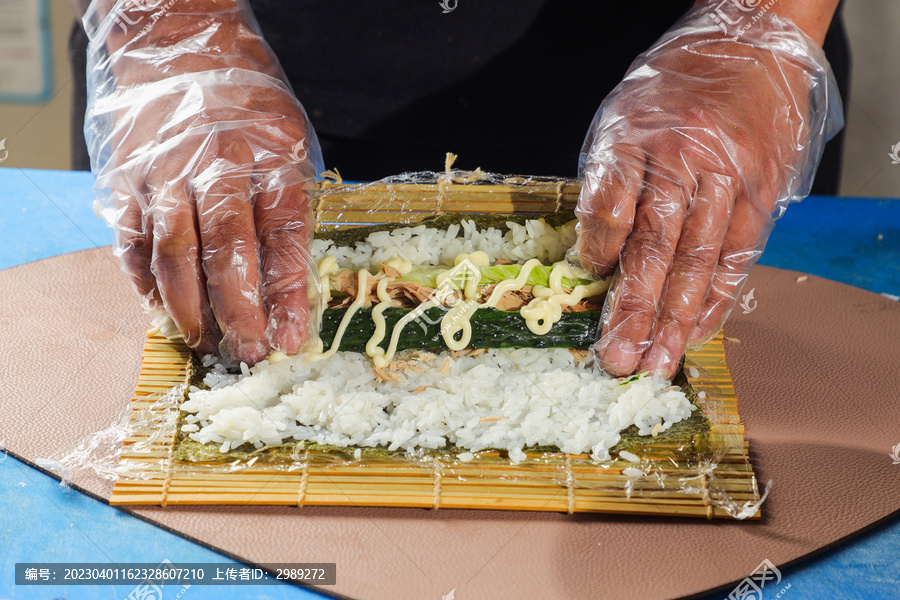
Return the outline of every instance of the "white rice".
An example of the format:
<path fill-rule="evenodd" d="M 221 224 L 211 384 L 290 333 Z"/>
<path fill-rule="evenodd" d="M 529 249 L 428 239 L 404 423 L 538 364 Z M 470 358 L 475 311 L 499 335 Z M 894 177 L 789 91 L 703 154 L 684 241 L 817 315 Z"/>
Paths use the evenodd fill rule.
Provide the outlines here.
<path fill-rule="evenodd" d="M 490 448 L 505 449 L 514 464 L 524 459 L 523 447 L 551 444 L 570 454 L 589 452 L 595 460 L 609 460 L 609 449 L 620 440 L 619 431 L 636 424 L 641 435 L 649 435 L 658 424 L 661 432 L 689 416 L 694 408 L 681 390 L 671 388 L 666 380 L 647 375 L 625 384 L 576 361 L 568 350 L 517 349 L 492 350 L 475 357 L 466 356 L 453 359 L 448 352 L 400 371 L 403 381 L 378 381 L 370 359 L 361 353 L 340 352 L 329 360 L 309 361 L 300 356 L 270 364 L 265 360 L 241 375 L 227 375 L 220 367 L 204 379 L 211 390 L 192 389 L 182 408 L 190 414 L 184 429 L 195 442 L 219 444 L 223 452 L 248 442 L 259 447 L 298 439 L 338 446 L 383 447 L 413 451 L 419 448 L 441 448 L 450 443 L 472 452 Z"/>
<path fill-rule="evenodd" d="M 539 258 L 544 265 L 562 260 L 567 250 L 576 242 L 575 222 L 554 228 L 541 220 L 528 220 L 524 225 L 508 222 L 509 229 L 505 234 L 495 228 L 478 230 L 474 222 L 466 220 L 445 230 L 432 229 L 422 226 L 403 228 L 370 234 L 363 242 L 351 247 L 335 247 L 333 242 L 317 239 L 312 241 L 310 248 L 313 259 L 317 262 L 327 255 L 335 256 L 339 267 L 357 270 L 365 268 L 375 273 L 381 264 L 396 256 L 409 261 L 414 265 L 453 265 L 458 254 L 484 251 L 492 261 L 502 259 L 517 263 L 523 263 L 531 258 Z"/>
<path fill-rule="evenodd" d="M 640 458 L 636 455 L 630 452 L 626 451 L 622 451 L 618 453 L 620 458 L 624 459 L 630 462 L 636 463 L 640 463 Z"/>

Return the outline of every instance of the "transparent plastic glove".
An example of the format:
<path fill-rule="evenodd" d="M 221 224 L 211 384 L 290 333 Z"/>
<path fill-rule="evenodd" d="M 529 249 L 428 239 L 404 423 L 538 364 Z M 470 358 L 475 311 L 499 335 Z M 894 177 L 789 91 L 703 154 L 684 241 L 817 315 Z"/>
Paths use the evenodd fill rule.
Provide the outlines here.
<path fill-rule="evenodd" d="M 722 33 L 711 12 L 737 10 L 732 3 L 710 3 L 691 10 L 647 52 L 636 58 L 624 79 L 603 102 L 590 129 L 581 155 L 580 170 L 584 183 L 576 212 L 579 218 L 578 242 L 569 257 L 597 276 L 619 271 L 605 306 L 602 333 L 594 349 L 605 370 L 618 376 L 646 370 L 671 378 L 687 345 L 701 343 L 717 333 L 733 306 L 752 265 L 761 254 L 773 224 L 789 203 L 807 196 L 826 140 L 843 126 L 841 105 L 831 70 L 820 48 L 787 19 L 765 12 L 746 31 Z M 747 13 L 731 15 L 731 22 Z"/>
<path fill-rule="evenodd" d="M 226 358 L 254 364 L 274 349 L 294 354 L 303 348 L 310 330 L 315 333 L 315 315 L 310 316 L 309 277 L 316 284 L 316 271 L 307 248 L 311 232 L 310 192 L 322 162 L 315 133 L 243 0 L 97 0 L 83 17 L 90 40 L 88 55 L 88 104 L 85 132 L 96 180 L 95 189 L 101 214 L 115 232 L 115 251 L 148 309 L 158 317 L 168 313 L 189 346 L 201 353 L 219 353 Z"/>

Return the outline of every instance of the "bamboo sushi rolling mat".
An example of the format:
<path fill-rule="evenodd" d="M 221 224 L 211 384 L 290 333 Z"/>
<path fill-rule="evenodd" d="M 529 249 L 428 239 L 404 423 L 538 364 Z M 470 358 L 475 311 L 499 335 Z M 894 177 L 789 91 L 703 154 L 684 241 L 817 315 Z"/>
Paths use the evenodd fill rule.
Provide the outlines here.
<path fill-rule="evenodd" d="M 333 453 L 313 450 L 300 451 L 290 459 L 262 456 L 250 465 L 229 471 L 229 461 L 185 462 L 174 457 L 179 432 L 171 401 L 162 402 L 168 389 L 187 383 L 191 352 L 182 342 L 153 334 L 146 339 L 138 384 L 131 405 L 132 436 L 125 440 L 120 476 L 113 488 L 109 503 L 119 505 L 233 504 L 246 505 L 308 505 L 455 508 L 607 513 L 732 518 L 721 503 L 751 504 L 760 498 L 720 335 L 685 357 L 684 374 L 710 427 L 708 434 L 687 444 L 649 436 L 628 448 L 654 476 L 633 480 L 622 473 L 634 464 L 621 459 L 599 466 L 586 455 L 531 453 L 524 463 L 512 466 L 504 453 L 481 452 L 469 463 L 433 461 L 426 465 L 388 456 L 336 463 Z M 473 185 L 457 181 L 471 179 L 470 173 L 457 171 L 439 174 L 433 183 L 349 185 L 324 184 L 315 209 L 319 229 L 387 223 L 415 223 L 429 216 L 445 213 L 538 215 L 574 208 L 580 188 L 574 181 L 508 179 L 497 183 Z M 758 507 L 750 518 L 761 517 Z"/>

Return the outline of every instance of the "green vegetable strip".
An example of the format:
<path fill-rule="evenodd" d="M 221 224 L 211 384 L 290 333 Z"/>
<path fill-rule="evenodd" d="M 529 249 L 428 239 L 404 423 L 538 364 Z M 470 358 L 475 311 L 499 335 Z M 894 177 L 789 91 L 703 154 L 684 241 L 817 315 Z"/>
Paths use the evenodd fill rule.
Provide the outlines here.
<path fill-rule="evenodd" d="M 437 277 L 451 268 L 446 266 L 414 266 L 410 272 L 402 276 L 399 280 L 414 282 L 430 288 L 437 288 Z M 509 279 L 516 279 L 523 265 L 513 264 L 511 265 L 497 265 L 480 267 L 481 275 L 479 285 L 484 286 Z M 548 286 L 552 266 L 537 266 L 530 272 L 526 285 L 537 285 Z M 562 278 L 562 286 L 572 289 L 577 285 L 587 285 L 593 282 L 587 280 Z M 453 278 L 458 287 L 463 288 L 463 277 L 461 273 L 458 278 Z"/>
<path fill-rule="evenodd" d="M 602 313 L 590 311 L 563 313 L 561 320 L 546 335 L 537 335 L 530 331 L 518 312 L 510 312 L 493 309 L 478 309 L 471 318 L 472 338 L 467 348 L 561 348 L 588 349 L 595 340 Z M 398 350 L 414 349 L 447 350 L 440 332 L 440 320 L 449 309 L 435 307 L 426 311 L 424 316 L 406 326 L 400 335 Z M 364 352 L 366 343 L 375 332 L 370 309 L 360 309 L 352 317 L 340 345 L 340 351 Z M 346 309 L 325 309 L 320 335 L 325 349 L 329 349 Z M 389 308 L 384 311 L 388 333 L 380 346 L 386 349 L 395 323 L 413 309 Z"/>

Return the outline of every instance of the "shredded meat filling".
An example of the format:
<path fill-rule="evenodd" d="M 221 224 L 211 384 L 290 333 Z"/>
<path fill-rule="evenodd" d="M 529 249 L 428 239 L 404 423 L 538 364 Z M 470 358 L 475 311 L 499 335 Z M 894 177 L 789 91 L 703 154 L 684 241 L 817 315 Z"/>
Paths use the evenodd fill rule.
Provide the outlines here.
<path fill-rule="evenodd" d="M 386 291 L 392 302 L 393 307 L 414 308 L 435 296 L 435 289 L 417 283 L 394 279 L 387 284 Z M 347 308 L 357 296 L 358 276 L 355 271 L 343 270 L 331 277 L 331 284 L 333 297 L 328 304 L 329 308 Z M 534 299 L 532 286 L 524 286 L 521 290 L 505 292 L 496 305 L 496 309 L 504 311 L 518 311 Z M 564 307 L 563 312 L 602 311 L 605 294 L 587 298 L 572 306 Z M 370 278 L 367 283 L 365 306 L 370 307 L 379 302 L 377 295 L 378 280 Z M 489 298 L 497 284 L 490 284 L 479 289 L 479 300 L 482 302 Z M 395 278 L 401 276 L 400 272 L 390 266 L 382 265 L 382 269 L 386 275 Z M 444 302 L 445 306 L 451 306 L 460 296 L 446 295 Z"/>
<path fill-rule="evenodd" d="M 434 293 L 434 289 L 412 282 L 393 280 L 386 285 L 386 292 L 392 301 L 392 305 L 396 307 L 413 308 L 428 300 Z M 355 271 L 344 270 L 334 275 L 331 280 L 332 293 L 340 293 L 340 297 L 333 297 L 329 304 L 329 308 L 344 308 L 350 305 L 357 296 L 358 292 L 358 277 Z M 377 291 L 378 280 L 368 279 L 364 306 L 369 307 L 378 302 Z"/>

